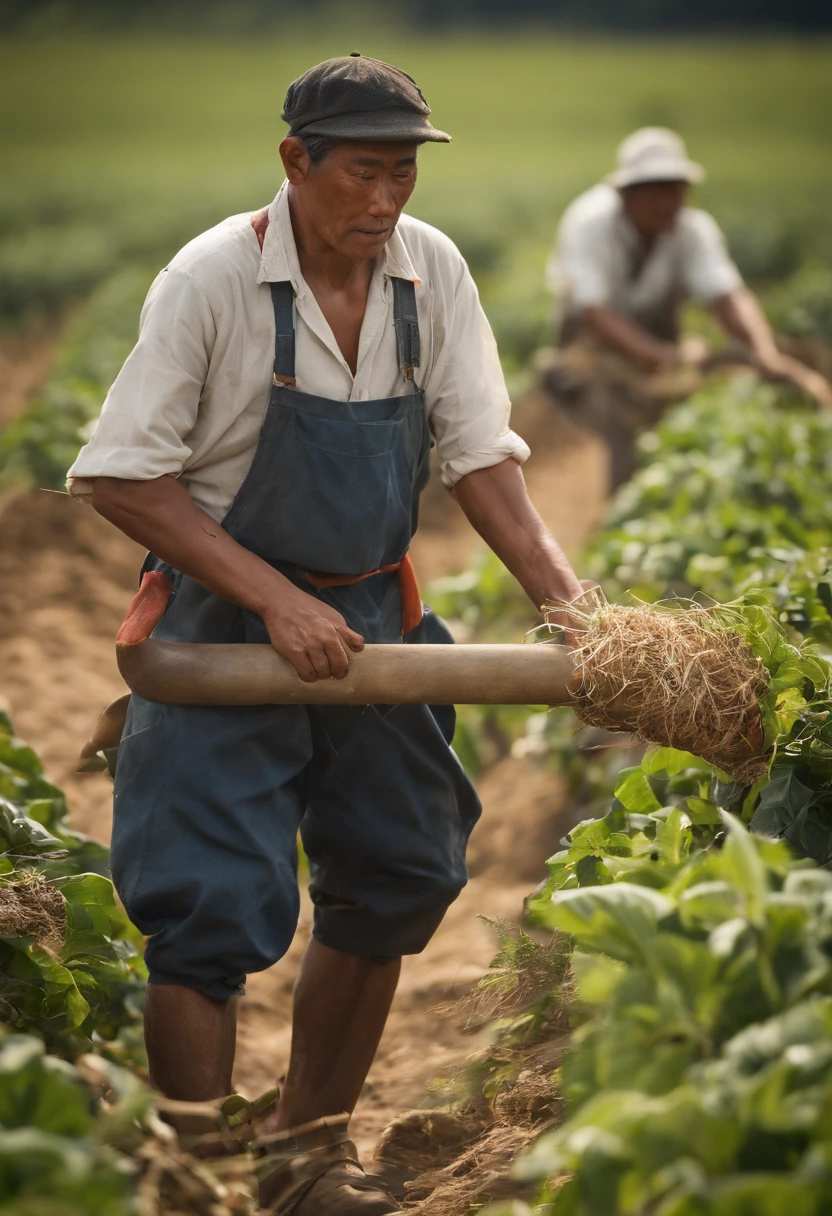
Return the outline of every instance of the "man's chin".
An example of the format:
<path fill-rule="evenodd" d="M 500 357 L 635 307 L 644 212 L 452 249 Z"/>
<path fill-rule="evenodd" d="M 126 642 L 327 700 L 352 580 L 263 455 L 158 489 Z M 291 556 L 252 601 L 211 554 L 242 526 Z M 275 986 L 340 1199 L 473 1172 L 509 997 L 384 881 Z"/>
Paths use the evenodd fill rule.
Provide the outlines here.
<path fill-rule="evenodd" d="M 350 235 L 349 240 L 344 242 L 341 251 L 357 259 L 373 259 L 382 251 L 392 235 L 393 230 L 389 229 L 382 233 L 356 232 Z"/>

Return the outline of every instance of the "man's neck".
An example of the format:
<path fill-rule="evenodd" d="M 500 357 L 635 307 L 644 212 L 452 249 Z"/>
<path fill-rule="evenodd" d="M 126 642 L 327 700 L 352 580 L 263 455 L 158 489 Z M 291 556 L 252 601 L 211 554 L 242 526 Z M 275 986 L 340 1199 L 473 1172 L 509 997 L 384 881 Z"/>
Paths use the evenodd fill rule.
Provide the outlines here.
<path fill-rule="evenodd" d="M 331 291 L 346 292 L 351 288 L 368 286 L 373 274 L 374 260 L 348 258 L 326 243 L 315 230 L 297 204 L 290 186 L 288 199 L 290 216 L 300 268 L 304 278 L 308 284 L 319 283 Z"/>
<path fill-rule="evenodd" d="M 631 227 L 637 238 L 640 246 L 643 251 L 648 252 L 656 242 L 659 234 L 654 232 L 646 232 L 637 225 L 628 214 L 627 217 Z"/>

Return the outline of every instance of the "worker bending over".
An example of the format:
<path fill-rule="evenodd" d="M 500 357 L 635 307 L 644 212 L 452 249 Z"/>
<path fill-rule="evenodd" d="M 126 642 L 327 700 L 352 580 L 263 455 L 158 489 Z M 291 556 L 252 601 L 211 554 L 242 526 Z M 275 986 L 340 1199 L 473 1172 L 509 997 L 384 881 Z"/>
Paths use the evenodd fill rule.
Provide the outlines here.
<path fill-rule="evenodd" d="M 521 468 L 529 449 L 509 427 L 510 407 L 494 340 L 465 261 L 447 236 L 402 213 L 416 185 L 418 146 L 451 140 L 428 122 L 429 108 L 414 81 L 397 67 L 353 54 L 314 66 L 288 88 L 284 117 L 290 132 L 279 148 L 286 179 L 269 207 L 227 219 L 186 246 L 152 284 L 138 341 L 108 396 L 97 428 L 70 471 L 70 489 L 150 551 L 143 569 L 168 573 L 174 592 L 154 636 L 178 642 L 271 644 L 307 682 L 343 677 L 364 643 L 452 642 L 444 624 L 421 606 L 408 558 L 433 435 L 442 478 L 473 525 L 537 604 L 579 596 L 578 579 L 528 499 Z M 283 1216 L 380 1216 L 400 1209 L 379 1180 L 363 1174 L 347 1129 L 387 1019 L 403 955 L 422 952 L 466 881 L 465 850 L 480 802 L 452 749 L 454 712 L 424 705 L 199 707 L 151 703 L 133 696 L 118 759 L 111 858 L 114 881 L 131 919 L 147 937 L 146 1039 L 152 1084 L 170 1099 L 199 1104 L 231 1092 L 236 1008 L 247 974 L 267 968 L 287 952 L 298 921 L 297 831 L 313 866 L 314 928 L 295 988 L 291 1058 L 279 1105 L 261 1129 L 261 1202 Z M 200 1132 L 200 1112 L 178 1107 L 179 1131 Z"/>
<path fill-rule="evenodd" d="M 690 185 L 705 178 L 702 167 L 688 159 L 684 143 L 676 133 L 663 128 L 644 128 L 629 136 L 618 148 L 618 167 L 608 178 L 576 199 L 563 214 L 547 275 L 558 305 L 561 349 L 544 367 L 545 381 L 555 396 L 571 408 L 576 420 L 598 427 L 610 441 L 614 486 L 629 476 L 634 466 L 632 436 L 639 427 L 655 422 L 668 401 L 696 387 L 711 356 L 703 338 L 680 339 L 681 308 L 687 300 L 696 300 L 712 312 L 728 335 L 743 344 L 730 355 L 750 362 L 764 378 L 792 383 L 826 405 L 832 405 L 832 388 L 823 377 L 778 350 L 772 330 L 755 296 L 745 286 L 713 217 L 686 204 Z"/>

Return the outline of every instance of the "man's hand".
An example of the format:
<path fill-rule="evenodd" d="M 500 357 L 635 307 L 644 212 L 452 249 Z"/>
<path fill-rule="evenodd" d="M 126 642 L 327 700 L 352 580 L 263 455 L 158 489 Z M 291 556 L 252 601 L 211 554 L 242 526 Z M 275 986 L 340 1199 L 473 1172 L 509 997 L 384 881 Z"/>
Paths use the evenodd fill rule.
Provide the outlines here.
<path fill-rule="evenodd" d="M 755 365 L 760 374 L 767 379 L 789 383 L 815 399 L 818 404 L 824 408 L 832 408 L 832 386 L 824 376 L 794 358 L 775 350 L 755 358 Z"/>
<path fill-rule="evenodd" d="M 823 375 L 807 367 L 798 360 L 783 354 L 778 350 L 773 332 L 758 300 L 746 287 L 731 292 L 713 302 L 710 307 L 727 331 L 748 344 L 754 365 L 764 378 L 790 383 L 811 396 L 824 408 L 832 407 L 832 387 Z"/>
<path fill-rule="evenodd" d="M 577 649 L 582 645 L 584 628 L 583 622 L 575 617 L 567 607 L 561 610 L 550 611 L 545 614 L 547 624 L 562 632 L 568 646 L 572 649 Z M 605 602 L 606 598 L 599 584 L 591 580 L 581 580 L 582 595 L 580 600 L 571 602 L 581 611 L 591 612 L 599 602 Z"/>
<path fill-rule="evenodd" d="M 341 678 L 347 673 L 351 654 L 363 649 L 363 639 L 348 627 L 342 616 L 334 609 L 302 591 L 263 560 L 236 542 L 218 523 L 194 504 L 184 487 L 171 475 L 147 481 L 133 481 L 111 478 L 94 478 L 92 506 L 103 516 L 150 551 L 221 598 L 256 612 L 262 617 L 275 650 L 293 664 L 301 679 L 307 682 L 330 677 Z"/>
<path fill-rule="evenodd" d="M 275 651 L 292 664 L 302 680 L 312 683 L 319 679 L 342 678 L 348 673 L 351 653 L 359 653 L 364 647 L 363 638 L 347 626 L 343 617 L 332 607 L 303 592 L 284 579 L 287 587 L 277 589 L 260 611 Z"/>
<path fill-rule="evenodd" d="M 711 354 L 710 346 L 706 339 L 701 334 L 686 334 L 682 338 L 677 349 L 679 364 L 685 366 L 700 367 L 707 362 Z"/>

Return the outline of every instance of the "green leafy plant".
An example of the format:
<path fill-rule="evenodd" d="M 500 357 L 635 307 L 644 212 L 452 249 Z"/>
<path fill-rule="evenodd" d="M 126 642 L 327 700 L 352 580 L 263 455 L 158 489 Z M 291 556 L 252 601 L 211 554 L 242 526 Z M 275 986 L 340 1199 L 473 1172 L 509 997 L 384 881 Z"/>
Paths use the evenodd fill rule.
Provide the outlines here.
<path fill-rule="evenodd" d="M 798 412 L 786 406 L 786 397 L 745 377 L 705 390 L 673 409 L 657 429 L 641 437 L 642 470 L 617 495 L 608 518 L 587 551 L 588 572 L 602 583 L 609 598 L 616 599 L 628 591 L 649 602 L 674 594 L 687 597 L 702 592 L 720 601 L 731 600 L 739 589 L 776 585 L 786 565 L 827 547 L 830 535 L 825 500 L 832 459 L 830 441 L 832 416 L 818 412 Z"/>
<path fill-rule="evenodd" d="M 66 802 L 61 792 L 44 779 L 41 763 L 33 750 L 15 738 L 8 718 L 0 720 L 0 996 L 0 1019 L 18 1029 L 40 1035 L 51 1051 L 72 1058 L 96 1044 L 113 1057 L 142 1061 L 143 1052 L 137 1032 L 147 973 L 140 953 L 141 939 L 117 903 L 111 881 L 102 872 L 88 872 L 88 867 L 106 871 L 106 848 L 66 828 Z"/>
<path fill-rule="evenodd" d="M 796 337 L 832 341 L 832 268 L 820 261 L 810 261 L 801 266 L 794 275 L 770 288 L 765 295 L 765 302 L 768 315 L 778 330 Z"/>
<path fill-rule="evenodd" d="M 57 367 L 37 399 L 0 434 L 0 489 L 30 483 L 62 490 L 67 471 L 97 419 L 106 393 L 135 341 L 142 301 L 153 275 L 145 267 L 133 265 L 108 277 L 95 291 L 71 324 Z"/>
<path fill-rule="evenodd" d="M 752 837 L 735 817 L 723 812 L 716 827 L 724 836 L 722 848 L 698 848 L 692 819 L 681 805 L 622 821 L 618 868 L 610 851 L 606 884 L 555 890 L 538 912 L 551 928 L 570 935 L 581 1013 L 560 1078 L 569 1113 L 564 1125 L 541 1138 L 522 1164 L 523 1176 L 552 1179 L 570 1171 L 571 1179 L 544 1192 L 545 1212 L 578 1216 L 673 1214 L 736 1216 L 749 1211 L 821 1213 L 832 1196 L 832 1164 L 828 1152 L 832 1089 L 832 876 L 793 859 L 785 845 Z"/>
<path fill-rule="evenodd" d="M 85 1057 L 75 1066 L 45 1053 L 43 1041 L 32 1035 L 16 1034 L 0 1029 L 0 1214 L 10 1216 L 124 1216 L 136 1210 L 131 1195 L 133 1173 L 124 1154 L 139 1147 L 144 1134 L 139 1122 L 150 1107 L 150 1094 L 129 1072 L 96 1057 Z"/>

